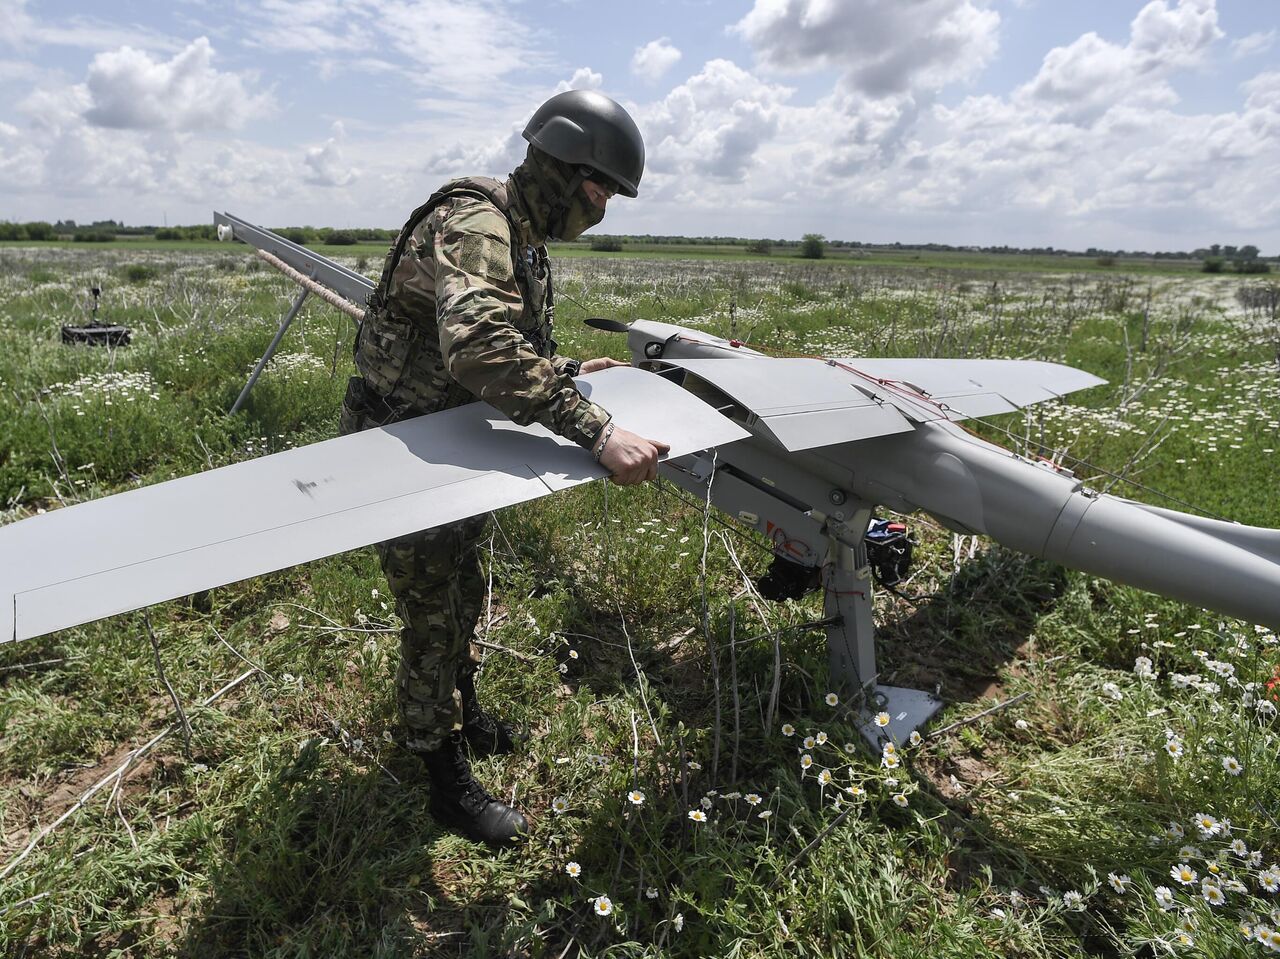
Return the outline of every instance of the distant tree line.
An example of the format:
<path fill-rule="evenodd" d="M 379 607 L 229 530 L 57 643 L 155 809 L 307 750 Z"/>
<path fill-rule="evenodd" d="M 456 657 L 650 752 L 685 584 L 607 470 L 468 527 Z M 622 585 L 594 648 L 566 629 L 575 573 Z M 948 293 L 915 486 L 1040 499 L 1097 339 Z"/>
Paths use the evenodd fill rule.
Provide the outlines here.
<path fill-rule="evenodd" d="M 1007 245 L 959 245 L 939 243 L 875 243 L 853 240 L 829 239 L 811 232 L 799 240 L 782 238 L 748 238 L 733 236 L 687 236 L 650 234 L 623 236 L 585 236 L 576 242 L 604 252 L 654 245 L 709 246 L 737 246 L 756 255 L 780 254 L 814 259 L 823 257 L 828 250 L 850 252 L 921 252 L 972 253 L 1093 258 L 1099 265 L 1113 266 L 1121 259 L 1201 261 L 1204 272 L 1269 273 L 1272 266 L 1255 245 L 1214 244 L 1188 251 L 1147 251 L 1090 247 L 1082 251 L 1052 247 L 1019 247 Z M 109 242 L 121 237 L 147 237 L 162 241 L 215 240 L 217 231 L 212 224 L 165 226 L 126 226 L 123 222 L 109 219 L 81 225 L 70 219 L 47 222 L 0 222 L 0 241 L 39 241 L 70 239 L 80 242 Z M 398 232 L 394 229 L 359 227 L 336 228 L 307 226 L 273 227 L 273 231 L 298 244 L 336 246 L 393 242 Z"/>

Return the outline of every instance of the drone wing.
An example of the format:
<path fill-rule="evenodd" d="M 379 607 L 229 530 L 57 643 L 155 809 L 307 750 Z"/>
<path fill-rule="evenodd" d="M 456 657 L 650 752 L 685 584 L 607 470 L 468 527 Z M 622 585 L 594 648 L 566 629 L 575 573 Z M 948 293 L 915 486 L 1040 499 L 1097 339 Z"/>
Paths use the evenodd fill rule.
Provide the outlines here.
<path fill-rule="evenodd" d="M 474 404 L 57 510 L 0 528 L 0 642 L 25 639 L 536 498 L 608 475 L 582 449 L 538 426 L 519 427 L 485 403 Z M 670 443 L 672 457 L 734 441 L 747 433 L 672 383 L 631 368 L 614 368 L 579 379 L 580 389 L 611 410 L 620 426 Z"/>
<path fill-rule="evenodd" d="M 1106 382 L 1082 370 L 1042 361 L 939 359 L 850 359 L 774 358 L 741 354 L 723 359 L 681 359 L 667 353 L 660 363 L 682 369 L 684 387 L 724 410 L 736 405 L 738 417 L 753 429 L 763 431 L 790 453 L 911 431 L 916 424 L 944 419 L 955 420 L 1003 413 Z"/>

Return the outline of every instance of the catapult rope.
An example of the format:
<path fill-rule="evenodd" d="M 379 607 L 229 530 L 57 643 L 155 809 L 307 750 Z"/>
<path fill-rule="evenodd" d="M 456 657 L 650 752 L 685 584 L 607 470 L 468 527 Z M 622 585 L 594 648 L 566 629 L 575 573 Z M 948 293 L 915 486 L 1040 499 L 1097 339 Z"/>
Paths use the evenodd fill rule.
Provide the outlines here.
<path fill-rule="evenodd" d="M 358 321 L 362 319 L 364 312 L 363 308 L 353 303 L 295 269 L 274 255 L 264 250 L 256 249 L 256 254 L 267 263 L 304 288 L 337 309 L 345 313 Z"/>

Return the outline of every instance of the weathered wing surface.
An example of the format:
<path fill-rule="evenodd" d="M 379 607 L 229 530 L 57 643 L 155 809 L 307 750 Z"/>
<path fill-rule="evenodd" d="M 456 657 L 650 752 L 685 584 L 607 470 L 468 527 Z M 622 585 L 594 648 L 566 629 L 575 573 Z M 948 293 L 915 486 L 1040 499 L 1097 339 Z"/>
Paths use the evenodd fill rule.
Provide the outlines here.
<path fill-rule="evenodd" d="M 950 418 L 978 417 L 1007 412 L 1108 382 L 1092 374 L 1066 365 L 1043 361 L 978 359 L 852 358 L 841 361 L 870 376 L 911 386 L 962 415 Z"/>
<path fill-rule="evenodd" d="M 1106 382 L 1090 374 L 1064 365 L 1035 361 L 924 359 L 854 359 L 776 358 L 740 355 L 724 359 L 684 359 L 664 357 L 662 363 L 680 368 L 715 389 L 752 414 L 751 426 L 769 434 L 791 453 L 913 430 L 917 423 L 997 414 Z M 714 396 L 686 378 L 685 385 L 714 401 Z"/>
<path fill-rule="evenodd" d="M 532 499 L 607 475 L 583 450 L 539 427 L 518 427 L 485 403 L 476 404 L 123 493 L 41 515 L 0 528 L 0 642 L 28 638 Z M 581 388 L 613 412 L 620 426 L 669 442 L 673 457 L 733 441 L 748 434 L 693 396 L 649 373 L 616 367 L 578 380 Z"/>

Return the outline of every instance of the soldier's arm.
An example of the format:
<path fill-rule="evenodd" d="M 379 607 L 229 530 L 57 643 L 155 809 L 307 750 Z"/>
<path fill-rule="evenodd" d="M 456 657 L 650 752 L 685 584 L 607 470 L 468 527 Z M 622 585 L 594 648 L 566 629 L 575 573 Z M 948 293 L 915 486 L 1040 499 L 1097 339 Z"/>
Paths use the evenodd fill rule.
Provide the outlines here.
<path fill-rule="evenodd" d="M 462 199 L 449 207 L 435 236 L 436 298 L 441 349 L 451 377 L 521 425 L 537 422 L 590 450 L 610 417 L 606 410 L 582 396 L 568 376 L 557 372 L 551 361 L 538 355 L 515 326 L 524 306 L 513 270 L 509 227 L 504 216 L 487 202 Z"/>

